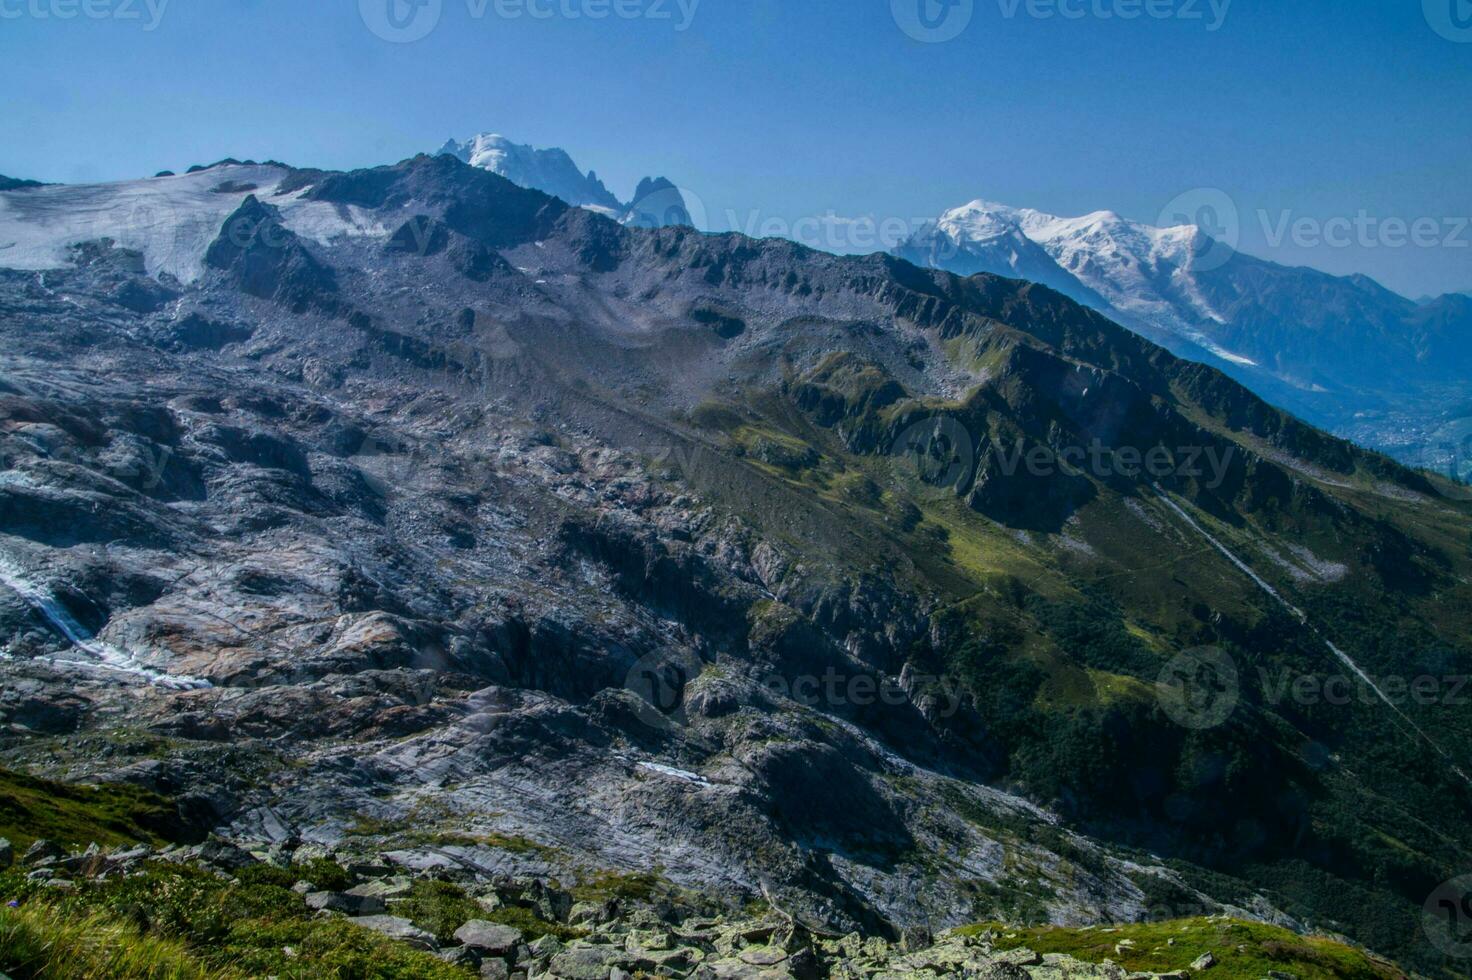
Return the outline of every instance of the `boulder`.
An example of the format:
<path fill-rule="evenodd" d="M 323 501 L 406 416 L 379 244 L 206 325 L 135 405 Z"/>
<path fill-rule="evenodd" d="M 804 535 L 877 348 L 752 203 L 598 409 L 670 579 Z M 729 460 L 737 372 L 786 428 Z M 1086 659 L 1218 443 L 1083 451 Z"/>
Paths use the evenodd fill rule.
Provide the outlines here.
<path fill-rule="evenodd" d="M 403 876 L 394 877 L 371 880 L 347 889 L 344 894 L 350 896 L 388 900 L 404 897 L 413 891 L 413 880 Z"/>
<path fill-rule="evenodd" d="M 314 910 L 336 912 L 352 916 L 364 916 L 381 914 L 388 910 L 384 902 L 380 897 L 323 891 L 307 893 L 305 900 L 308 907 Z"/>
<path fill-rule="evenodd" d="M 750 965 L 765 967 L 774 966 L 787 959 L 787 953 L 783 950 L 773 946 L 753 946 L 741 951 L 738 956 L 741 961 Z"/>
<path fill-rule="evenodd" d="M 1209 951 L 1204 953 L 1194 961 L 1191 965 L 1192 970 L 1200 971 L 1208 969 L 1216 965 L 1216 960 L 1213 954 Z"/>
<path fill-rule="evenodd" d="M 530 943 L 527 948 L 528 957 L 542 967 L 563 949 L 563 944 L 554 936 L 546 935 Z"/>
<path fill-rule="evenodd" d="M 647 973 L 667 976 L 670 972 L 681 975 L 706 959 L 704 953 L 698 949 L 689 946 L 665 950 L 654 950 L 642 949 L 630 951 L 634 967 Z"/>
<path fill-rule="evenodd" d="M 57 861 L 65 856 L 66 852 L 62 847 L 47 839 L 37 839 L 27 850 L 22 859 L 22 863 L 27 866 L 36 866 Z"/>
<path fill-rule="evenodd" d="M 770 919 L 765 919 L 758 922 L 745 924 L 737 927 L 737 933 L 741 939 L 748 943 L 764 943 L 771 939 L 779 927 L 783 924 L 780 920 Z"/>
<path fill-rule="evenodd" d="M 455 931 L 454 938 L 467 947 L 492 956 L 503 957 L 512 952 L 522 940 L 522 932 L 512 927 L 483 920 L 471 920 Z"/>
<path fill-rule="evenodd" d="M 727 958 L 708 963 L 710 974 L 703 974 L 722 980 L 781 980 L 792 975 L 788 972 L 779 968 L 775 969 L 750 965 L 737 958 Z"/>
<path fill-rule="evenodd" d="M 540 879 L 533 879 L 523 894 L 522 901 L 530 906 L 542 920 L 553 922 L 566 922 L 573 904 L 572 896 L 568 893 L 550 886 Z"/>
<path fill-rule="evenodd" d="M 906 952 L 917 952 L 928 948 L 934 944 L 934 937 L 929 927 L 921 925 L 911 925 L 902 931 L 900 946 Z"/>
<path fill-rule="evenodd" d="M 822 966 L 814 950 L 810 947 L 804 947 L 791 954 L 785 964 L 786 969 L 798 980 L 818 980 L 823 974 Z"/>
<path fill-rule="evenodd" d="M 6 838 L 0 837 L 0 871 L 9 869 L 14 863 L 15 856 L 13 847 L 10 841 Z"/>
<path fill-rule="evenodd" d="M 145 844 L 140 844 L 133 847 L 118 851 L 109 856 L 114 863 L 126 868 L 147 860 L 154 855 L 153 849 Z"/>
<path fill-rule="evenodd" d="M 199 848 L 198 860 L 228 871 L 238 870 L 259 863 L 249 853 L 225 841 L 215 838 L 211 838 Z"/>
<path fill-rule="evenodd" d="M 1006 952 L 996 954 L 996 961 L 1022 967 L 1039 965 L 1043 962 L 1042 957 L 1035 951 L 1025 947 L 1020 947 Z"/>
<path fill-rule="evenodd" d="M 565 980 L 606 980 L 614 968 L 622 968 L 629 965 L 627 955 L 623 950 L 608 946 L 581 945 L 567 948 L 553 957 L 550 966 L 550 973 Z"/>
<path fill-rule="evenodd" d="M 581 901 L 576 903 L 571 907 L 568 918 L 568 923 L 572 925 L 592 925 L 606 920 L 602 916 L 604 906 L 599 903 Z M 484 901 L 480 902 L 484 908 Z"/>
<path fill-rule="evenodd" d="M 667 929 L 646 929 L 634 928 L 627 934 L 625 944 L 629 950 L 638 949 L 648 951 L 662 951 L 671 949 L 674 944 L 672 935 Z"/>
<path fill-rule="evenodd" d="M 476 951 L 462 946 L 442 950 L 435 954 L 437 958 L 452 965 L 459 966 L 478 971 L 482 963 L 481 958 Z"/>
<path fill-rule="evenodd" d="M 1031 974 L 1019 965 L 1000 960 L 988 962 L 984 961 L 972 964 L 965 974 L 975 980 L 1030 980 Z M 1072 973 L 1076 975 L 1080 964 L 1074 960 L 1069 967 L 1062 972 L 1066 975 Z M 1098 976 L 1108 976 L 1107 968 L 1113 965 L 1106 963 L 1106 967 L 1100 969 Z M 1048 975 L 1045 970 L 1042 975 Z"/>
<path fill-rule="evenodd" d="M 415 926 L 407 919 L 389 915 L 370 915 L 347 920 L 358 926 L 372 930 L 390 938 L 430 952 L 438 952 L 438 946 L 433 935 Z"/>

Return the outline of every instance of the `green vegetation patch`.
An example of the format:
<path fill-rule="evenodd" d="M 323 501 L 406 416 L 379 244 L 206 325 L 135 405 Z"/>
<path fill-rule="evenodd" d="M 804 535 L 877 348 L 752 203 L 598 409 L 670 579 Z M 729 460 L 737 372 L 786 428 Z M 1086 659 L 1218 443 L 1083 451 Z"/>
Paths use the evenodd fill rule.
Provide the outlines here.
<path fill-rule="evenodd" d="M 993 923 L 964 927 L 957 932 L 975 936 L 992 931 L 996 948 L 1002 951 L 1025 947 L 1040 953 L 1062 953 L 1093 964 L 1111 960 L 1131 972 L 1164 973 L 1187 969 L 1203 954 L 1210 953 L 1217 963 L 1201 975 L 1212 980 L 1258 980 L 1275 972 L 1291 974 L 1300 980 L 1396 980 L 1405 976 L 1399 969 L 1358 949 L 1327 938 L 1299 935 L 1281 927 L 1224 918 L 1196 918 L 1104 928 L 1039 927 L 1015 929 Z"/>
<path fill-rule="evenodd" d="M 340 918 L 317 918 L 282 881 L 297 874 L 272 874 L 266 869 L 249 869 L 233 882 L 198 868 L 153 862 L 130 877 L 78 882 L 75 891 L 56 892 L 12 870 L 0 875 L 0 898 L 20 901 L 19 909 L 0 909 L 0 970 L 18 978 L 224 978 L 274 976 L 286 980 L 337 978 L 357 980 L 448 980 L 470 976 L 468 972 Z M 322 867 L 298 870 L 326 879 Z"/>
<path fill-rule="evenodd" d="M 135 786 L 108 783 L 94 788 L 56 782 L 0 768 L 0 835 L 22 849 L 41 837 L 78 850 L 93 842 L 106 846 L 138 842 L 158 843 L 179 837 L 177 809 L 165 799 Z"/>
<path fill-rule="evenodd" d="M 578 901 L 600 902 L 612 899 L 643 903 L 651 902 L 661 890 L 666 890 L 669 886 L 659 875 L 651 873 L 621 873 L 609 871 L 595 873 L 592 878 L 573 889 L 573 895 Z"/>
<path fill-rule="evenodd" d="M 446 832 L 432 835 L 428 843 L 439 845 L 479 846 L 497 849 L 514 854 L 526 856 L 534 856 L 550 859 L 556 856 L 558 852 L 555 848 L 544 845 L 524 836 L 497 832 L 473 833 Z"/>
<path fill-rule="evenodd" d="M 191 954 L 180 942 L 145 935 L 125 921 L 101 913 L 74 918 L 65 916 L 48 906 L 35 903 L 20 909 L 0 909 L 0 967 L 12 976 L 26 980 L 74 980 L 78 978 L 118 978 L 122 980 L 229 980 L 246 975 L 232 970 L 213 969 Z"/>
<path fill-rule="evenodd" d="M 432 933 L 442 942 L 449 942 L 457 928 L 474 918 L 514 927 L 529 941 L 548 935 L 565 940 L 583 935 L 581 930 L 539 918 L 533 910 L 519 906 L 504 906 L 490 910 L 485 909 L 460 886 L 444 881 L 420 880 L 415 882 L 409 897 L 391 904 L 390 913 L 409 919 L 418 927 Z"/>
<path fill-rule="evenodd" d="M 347 830 L 353 837 L 376 838 L 383 847 L 410 847 L 427 845 L 438 846 L 487 847 L 518 855 L 537 857 L 550 861 L 558 856 L 557 849 L 521 835 L 492 831 L 470 831 L 446 827 L 456 818 L 430 801 L 416 806 L 409 818 L 386 819 L 360 813 Z"/>

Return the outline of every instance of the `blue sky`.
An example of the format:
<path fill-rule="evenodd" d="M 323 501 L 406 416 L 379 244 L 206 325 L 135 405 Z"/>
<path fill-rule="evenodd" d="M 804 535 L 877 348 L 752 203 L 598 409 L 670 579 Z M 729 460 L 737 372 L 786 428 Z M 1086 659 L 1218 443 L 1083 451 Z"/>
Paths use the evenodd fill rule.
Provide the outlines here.
<path fill-rule="evenodd" d="M 1338 273 L 1364 272 L 1409 295 L 1472 287 L 1472 0 L 1146 0 L 958 0 L 785 0 L 443 0 L 427 36 L 405 44 L 383 39 L 368 24 L 386 25 L 384 0 L 0 0 L 0 173 L 64 182 L 128 178 L 234 155 L 340 169 L 389 162 L 484 129 L 567 150 L 625 197 L 644 174 L 664 174 L 698 195 L 712 228 L 786 223 L 825 212 L 900 220 L 924 218 L 978 197 L 1070 215 L 1106 208 L 1153 224 L 1170 201 L 1199 187 L 1224 190 L 1237 209 L 1241 248 Z M 429 24 L 433 9 L 398 8 L 410 30 Z M 939 26 L 928 42 L 917 25 L 922 2 Z M 1418 241 L 1397 229 L 1420 221 Z"/>

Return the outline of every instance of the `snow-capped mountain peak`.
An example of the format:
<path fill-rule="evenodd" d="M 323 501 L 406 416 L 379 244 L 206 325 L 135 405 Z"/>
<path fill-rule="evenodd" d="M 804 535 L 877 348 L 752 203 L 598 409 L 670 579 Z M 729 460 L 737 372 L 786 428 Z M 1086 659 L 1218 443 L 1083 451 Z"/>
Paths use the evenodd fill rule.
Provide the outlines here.
<path fill-rule="evenodd" d="M 944 213 L 933 226 L 922 230 L 900 249 L 900 254 L 910 259 L 939 255 L 934 236 L 940 235 L 951 252 L 963 261 L 925 262 L 968 274 L 982 270 L 1033 279 L 1127 321 L 1190 334 L 1196 342 L 1196 324 L 1220 319 L 1190 282 L 1194 257 L 1216 244 L 1193 225 L 1160 228 L 1126 219 L 1113 210 L 1101 210 L 1071 218 L 979 199 Z M 1190 323 L 1190 329 L 1173 329 Z"/>
<path fill-rule="evenodd" d="M 560 148 L 541 149 L 525 144 L 519 144 L 501 134 L 486 132 L 463 141 L 451 139 L 437 152 L 452 155 L 473 166 L 492 171 L 522 186 L 536 189 L 560 198 L 568 203 L 600 213 L 626 224 L 655 225 L 689 223 L 689 216 L 683 199 L 673 183 L 664 178 L 644 178 L 639 184 L 632 201 L 625 204 L 606 187 L 593 169 L 583 173 L 568 153 Z"/>
<path fill-rule="evenodd" d="M 541 149 L 515 142 L 498 133 L 483 133 L 463 141 L 449 140 L 438 153 L 452 155 L 474 166 L 494 172 L 516 183 L 552 194 L 571 204 L 611 213 L 619 212 L 623 207 L 592 170 L 583 174 L 566 151 L 559 148 Z"/>
<path fill-rule="evenodd" d="M 1021 221 L 1024 213 L 1006 206 L 978 199 L 958 208 L 945 212 L 937 221 L 939 228 L 955 242 L 970 241 L 984 241 L 1022 234 Z"/>
<path fill-rule="evenodd" d="M 1430 362 L 1463 363 L 1465 346 L 1455 325 L 1465 321 L 1461 309 L 1451 303 L 1421 309 L 1364 276 L 1335 277 L 1309 268 L 1292 268 L 1240 253 L 1198 225 L 1184 221 L 1159 228 L 1104 209 L 1071 218 L 979 199 L 947 211 L 894 250 L 903 259 L 964 275 L 985 272 L 1037 281 L 1091 307 L 1184 356 L 1213 363 L 1306 414 L 1331 417 L 1314 398 L 1321 394 L 1374 383 L 1381 365 L 1359 355 L 1369 349 L 1409 348 L 1402 361 L 1426 360 L 1425 349 L 1440 352 Z M 1329 335 L 1341 342 L 1327 345 Z"/>

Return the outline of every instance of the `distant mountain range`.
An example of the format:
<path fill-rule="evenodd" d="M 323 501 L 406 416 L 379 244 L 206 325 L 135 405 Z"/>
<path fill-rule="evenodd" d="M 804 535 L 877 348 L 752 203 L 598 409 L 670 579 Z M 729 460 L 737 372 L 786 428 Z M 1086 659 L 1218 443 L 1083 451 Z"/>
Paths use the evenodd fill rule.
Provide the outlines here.
<path fill-rule="evenodd" d="M 1217 367 L 1274 403 L 1315 424 L 1408 463 L 1469 476 L 1472 465 L 1472 292 L 1409 300 L 1363 275 L 1335 276 L 1311 268 L 1286 266 L 1239 252 L 1191 224 L 1157 228 L 1105 210 L 1070 218 L 978 199 L 944 213 L 892 249 L 893 254 L 915 264 L 967 276 L 985 272 L 1039 283 L 1103 314 L 1181 356 Z M 688 203 L 674 183 L 663 177 L 644 177 L 629 201 L 620 200 L 591 169 L 584 173 L 565 150 L 535 148 L 493 132 L 447 142 L 437 151 L 630 226 L 651 228 L 692 224 Z M 30 181 L 6 181 L 0 188 L 34 186 Z M 25 241 L 0 246 L 27 248 Z"/>
<path fill-rule="evenodd" d="M 1305 393 L 1324 394 L 1395 388 L 1425 380 L 1444 380 L 1465 372 L 1472 349 L 1466 340 L 1468 297 L 1453 293 L 1420 304 L 1390 291 L 1364 275 L 1337 277 L 1307 267 L 1290 267 L 1237 252 L 1191 225 L 1161 228 L 1127 220 L 1106 210 L 1071 219 L 979 200 L 945 213 L 897 249 L 895 253 L 918 264 L 963 274 L 988 272 L 1039 281 L 1173 348 L 1194 347 L 1216 359 Z"/>
<path fill-rule="evenodd" d="M 1102 313 L 1179 355 L 1216 366 L 1274 402 L 1319 425 L 1414 464 L 1444 469 L 1463 467 L 1457 446 L 1472 396 L 1472 296 L 1463 292 L 1412 300 L 1388 290 L 1366 275 L 1334 276 L 1308 267 L 1291 267 L 1238 252 L 1194 226 L 1154 227 L 1105 210 L 1073 218 L 981 200 L 945 212 L 892 250 L 916 265 L 967 275 L 984 272 L 1040 283 Z M 539 149 L 490 133 L 448 143 L 439 151 L 627 224 L 655 227 L 690 223 L 686 201 L 666 178 L 645 178 L 630 202 L 620 201 L 592 171 L 582 172 L 564 149 Z"/>
<path fill-rule="evenodd" d="M 978 200 L 947 212 L 893 251 L 908 261 L 965 275 L 984 272 L 1037 281 L 1105 314 L 1179 354 L 1217 366 L 1270 399 L 1312 421 L 1413 462 L 1438 462 L 1435 430 L 1447 423 L 1467 394 L 1465 379 L 1472 362 L 1472 297 L 1454 293 L 1417 302 L 1398 295 L 1365 276 L 1335 276 L 1305 267 L 1290 267 L 1237 252 L 1191 225 L 1161 228 L 1127 220 L 1108 210 L 1070 218 Z"/>
<path fill-rule="evenodd" d="M 1427 294 L 1422 296 L 1417 299 L 1418 303 L 1423 305 L 1434 302 L 1442 297 Z M 1458 295 L 1472 297 L 1472 289 L 1471 289 L 1442 295 Z"/>

